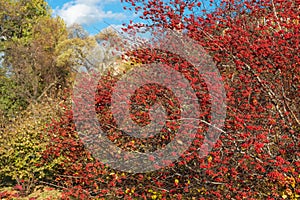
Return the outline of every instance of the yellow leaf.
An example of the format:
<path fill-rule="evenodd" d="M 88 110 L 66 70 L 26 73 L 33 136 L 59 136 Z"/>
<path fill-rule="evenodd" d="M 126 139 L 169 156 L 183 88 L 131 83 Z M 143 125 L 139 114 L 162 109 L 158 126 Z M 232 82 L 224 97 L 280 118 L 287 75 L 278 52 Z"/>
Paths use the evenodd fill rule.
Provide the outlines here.
<path fill-rule="evenodd" d="M 292 191 L 288 188 L 287 187 L 286 192 L 290 197 L 292 195 Z"/>
<path fill-rule="evenodd" d="M 212 156 L 210 156 L 207 158 L 208 162 L 211 162 L 212 160 Z"/>
<path fill-rule="evenodd" d="M 126 195 L 127 194 L 131 191 L 130 190 L 128 187 L 125 191 Z"/>

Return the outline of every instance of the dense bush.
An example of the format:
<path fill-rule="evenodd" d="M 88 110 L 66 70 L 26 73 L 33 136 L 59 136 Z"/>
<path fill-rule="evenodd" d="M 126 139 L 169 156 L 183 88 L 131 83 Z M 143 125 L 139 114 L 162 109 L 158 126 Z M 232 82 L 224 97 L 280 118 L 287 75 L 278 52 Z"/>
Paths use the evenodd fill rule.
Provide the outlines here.
<path fill-rule="evenodd" d="M 222 135 L 220 140 L 208 157 L 199 159 L 197 153 L 193 152 L 201 143 L 201 136 L 191 147 L 190 151 L 170 167 L 150 173 L 140 174 L 123 173 L 109 168 L 93 157 L 85 147 L 76 131 L 72 112 L 68 111 L 60 120 L 52 123 L 49 127 L 51 142 L 44 154 L 45 162 L 51 162 L 56 159 L 61 159 L 61 163 L 56 166 L 57 171 L 56 178 L 52 183 L 65 188 L 65 199 L 72 196 L 81 199 L 91 198 L 95 196 L 113 199 L 119 197 L 130 199 L 135 197 L 148 199 L 177 198 L 183 198 L 188 197 L 193 198 L 200 197 L 212 199 L 217 197 L 221 198 L 225 193 L 228 197 L 232 195 L 241 196 L 251 195 L 257 198 L 270 196 L 297 198 L 299 194 L 299 162 L 289 156 L 297 156 L 299 146 L 298 135 L 299 129 L 294 132 L 282 132 L 296 137 L 295 142 L 282 134 L 277 133 L 281 143 L 270 142 L 270 147 L 265 149 L 260 143 L 269 143 L 263 133 L 256 133 L 260 130 L 254 126 L 248 126 L 250 143 L 245 143 L 245 136 L 234 132 Z M 151 142 L 143 141 L 126 136 L 114 128 L 115 123 L 110 112 L 110 104 L 112 87 L 117 79 L 107 76 L 98 85 L 99 92 L 96 98 L 96 109 L 98 113 L 98 118 L 102 125 L 102 129 L 107 131 L 109 139 L 124 149 L 143 152 L 155 149 L 157 145 L 166 142 L 151 138 Z M 147 115 L 132 112 L 141 123 L 147 123 Z M 145 102 L 150 95 L 137 92 L 140 103 Z M 238 114 L 229 112 L 229 116 L 227 120 L 227 132 L 231 122 L 230 118 Z M 235 145 L 239 142 L 244 142 L 239 146 Z M 172 134 L 165 134 L 165 139 Z M 84 81 L 88 85 L 88 80 Z M 155 88 L 151 88 L 154 93 Z M 265 118 L 260 116 L 260 120 Z M 272 153 L 276 156 L 271 157 Z"/>
<path fill-rule="evenodd" d="M 201 146 L 204 129 L 198 131 L 197 136 L 190 148 L 178 161 L 166 168 L 143 174 L 122 173 L 111 169 L 97 160 L 86 150 L 75 129 L 72 111 L 68 112 L 58 121 L 51 124 L 50 134 L 53 142 L 48 146 L 44 158 L 47 163 L 59 158 L 64 161 L 58 165 L 56 177 L 57 184 L 65 188 L 65 198 L 72 196 L 81 199 L 91 198 L 97 196 L 109 199 L 121 198 L 128 199 L 247 199 L 298 199 L 300 194 L 300 149 L 299 98 L 298 91 L 300 87 L 299 78 L 299 3 L 289 1 L 268 1 L 258 2 L 250 1 L 222 2 L 220 9 L 203 17 L 196 15 L 202 4 L 177 0 L 167 3 L 160 1 L 126 1 L 138 11 L 143 8 L 143 18 L 151 21 L 150 27 L 166 27 L 184 32 L 204 47 L 214 59 L 223 78 L 227 95 L 227 116 L 223 133 L 212 151 L 207 158 L 200 158 L 195 150 Z M 98 118 L 111 141 L 129 151 L 146 151 L 141 146 L 147 146 L 151 149 L 157 142 L 149 143 L 126 137 L 115 127 L 115 123 L 110 111 L 110 101 L 112 88 L 115 80 L 108 77 L 99 83 L 95 104 Z M 192 85 L 201 82 L 190 64 L 167 53 L 162 53 L 154 49 L 144 49 L 128 54 L 142 63 L 150 63 L 158 60 L 167 64 L 177 63 L 175 67 L 189 80 L 194 90 L 200 89 Z M 204 86 L 198 97 L 203 100 L 204 119 L 209 120 L 205 106 L 209 105 Z M 147 112 L 134 112 L 136 122 L 148 124 Z M 137 91 L 135 98 L 141 98 L 137 102 L 149 107 L 148 97 Z M 163 136 L 168 139 L 159 142 L 167 142 L 172 135 L 172 131 Z M 176 101 L 172 101 L 167 105 L 173 105 L 170 109 L 177 108 Z M 135 24 L 128 26 L 128 30 L 134 28 Z M 193 15 L 185 10 L 196 11 Z M 170 111 L 168 116 L 177 117 Z M 84 89 L 88 88 L 89 81 L 87 81 Z M 175 132 L 177 127 L 173 126 Z"/>
<path fill-rule="evenodd" d="M 58 117 L 59 109 L 54 101 L 52 102 L 46 102 L 38 104 L 32 104 L 28 109 L 24 111 L 17 117 L 10 120 L 10 123 L 3 128 L 0 133 L 0 169 L 1 185 L 7 185 L 16 184 L 20 186 L 21 195 L 29 194 L 34 188 L 38 181 L 50 175 L 52 167 L 57 160 L 52 163 L 47 163 L 47 165 L 41 165 L 42 159 L 42 153 L 45 149 L 49 141 L 46 132 L 46 124 L 51 122 L 52 118 Z"/>

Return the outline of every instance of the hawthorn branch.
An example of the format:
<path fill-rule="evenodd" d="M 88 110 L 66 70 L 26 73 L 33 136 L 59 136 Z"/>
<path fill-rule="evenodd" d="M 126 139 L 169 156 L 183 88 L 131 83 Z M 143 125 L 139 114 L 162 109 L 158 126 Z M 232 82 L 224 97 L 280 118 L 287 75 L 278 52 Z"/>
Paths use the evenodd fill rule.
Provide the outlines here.
<path fill-rule="evenodd" d="M 222 185 L 227 184 L 222 182 L 206 181 L 207 182 L 211 184 L 218 185 Z"/>
<path fill-rule="evenodd" d="M 204 120 L 195 118 L 181 118 L 177 120 L 193 120 L 202 122 L 214 128 L 223 133 L 225 133 L 227 132 L 221 129 L 222 128 L 217 127 L 214 125 Z M 165 120 L 168 121 L 175 121 L 173 120 Z"/>
<path fill-rule="evenodd" d="M 274 15 L 276 17 L 278 26 L 279 26 L 279 29 L 282 30 L 282 28 L 279 22 L 279 20 L 276 9 L 274 3 L 274 1 L 272 0 L 271 1 L 273 9 Z"/>
<path fill-rule="evenodd" d="M 275 107 L 279 114 L 282 119 L 292 127 L 290 123 L 287 122 L 281 110 L 277 99 L 275 94 L 273 90 L 265 84 L 263 82 L 259 75 L 245 62 L 243 62 L 247 68 L 247 70 L 251 72 L 261 85 L 267 92 L 268 95 L 275 106 Z M 203 33 L 207 36 L 209 40 L 213 41 L 213 36 L 205 31 Z M 221 47 L 221 46 L 216 43 L 215 44 L 220 50 L 224 51 L 225 49 Z M 236 56 L 232 55 L 232 58 L 237 60 L 238 58 Z M 276 13 L 276 10 L 275 11 Z"/>
<path fill-rule="evenodd" d="M 281 90 L 282 88 L 283 103 L 284 106 L 287 107 L 288 110 L 291 114 L 294 119 L 297 123 L 299 125 L 300 125 L 300 121 L 299 120 L 293 111 L 290 107 L 288 103 L 287 104 L 287 100 L 292 101 L 286 97 L 284 87 L 282 86 Z M 280 79 L 281 77 L 281 81 L 283 84 L 283 79 L 281 75 Z M 281 70 L 279 70 L 280 72 L 281 74 Z"/>
<path fill-rule="evenodd" d="M 275 106 L 275 107 L 278 112 L 280 116 L 285 122 L 291 126 L 292 125 L 288 122 L 287 122 L 285 117 L 280 108 L 280 106 L 278 102 L 278 99 L 275 93 L 269 86 L 265 84 L 258 74 L 245 62 L 243 62 L 246 67 L 247 70 L 252 73 L 257 80 L 260 84 L 266 91 L 271 100 Z M 236 56 L 232 55 L 232 57 L 235 59 L 239 59 Z"/>
<path fill-rule="evenodd" d="M 56 188 L 64 189 L 68 189 L 67 188 L 62 186 L 56 185 L 52 183 L 41 181 L 38 182 L 45 185 L 47 185 L 52 186 Z"/>

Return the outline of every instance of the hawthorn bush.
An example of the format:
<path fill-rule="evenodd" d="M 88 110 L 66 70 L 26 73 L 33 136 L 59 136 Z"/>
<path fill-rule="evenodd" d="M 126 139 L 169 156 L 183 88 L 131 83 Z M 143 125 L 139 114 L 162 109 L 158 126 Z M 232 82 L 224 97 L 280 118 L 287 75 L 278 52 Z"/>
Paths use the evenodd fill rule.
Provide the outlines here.
<path fill-rule="evenodd" d="M 143 174 L 131 174 L 114 170 L 103 164 L 92 155 L 85 147 L 75 128 L 73 112 L 69 110 L 61 119 L 50 124 L 49 131 L 51 142 L 44 153 L 44 163 L 53 163 L 54 160 L 58 159 L 62 161 L 55 166 L 56 171 L 55 178 L 51 183 L 64 188 L 64 198 L 74 198 L 85 199 L 95 197 L 104 197 L 107 199 L 123 198 L 128 199 L 133 198 L 154 199 L 166 197 L 172 198 L 178 195 L 180 196 L 184 189 L 186 192 L 191 182 L 190 176 L 186 173 L 183 183 L 185 188 L 179 188 L 179 181 L 180 177 L 176 178 L 178 171 L 173 172 L 173 168 L 166 168 L 155 172 Z M 156 136 L 145 139 L 137 139 L 125 134 L 116 128 L 116 122 L 112 116 L 111 109 L 111 96 L 114 84 L 117 82 L 119 77 L 108 75 L 102 77 L 97 89 L 98 92 L 95 98 L 96 110 L 102 129 L 107 133 L 107 137 L 116 145 L 126 150 L 145 152 L 152 151 L 162 147 L 171 140 L 178 124 L 170 123 Z M 171 91 L 154 85 L 146 85 L 148 86 L 140 89 L 132 98 L 133 103 L 132 108 L 132 114 L 137 122 L 143 124 L 149 123 L 149 118 L 147 118 L 147 112 L 137 112 L 138 106 L 151 106 L 155 100 L 148 97 L 154 96 L 161 101 L 167 111 L 169 119 L 174 119 L 178 118 L 179 106 Z M 185 174 L 187 169 L 183 166 L 187 163 L 182 159 L 177 163 L 180 173 Z M 84 80 L 85 85 L 83 85 L 84 91 L 88 90 L 89 84 L 89 80 Z M 152 176 L 157 176 L 158 174 L 166 180 L 158 180 L 154 181 Z M 196 155 L 193 155 L 186 158 L 191 160 Z M 85 92 L 81 98 L 85 100 Z M 82 110 L 88 114 L 89 110 Z M 172 189 L 174 186 L 179 189 Z M 161 187 L 166 184 L 165 188 Z M 198 191 L 191 191 L 194 193 Z"/>
<path fill-rule="evenodd" d="M 97 160 L 85 147 L 76 130 L 71 109 L 59 120 L 50 124 L 49 134 L 52 139 L 43 156 L 45 164 L 59 158 L 62 162 L 56 164 L 56 174 L 53 183 L 65 189 L 64 198 L 86 199 L 96 197 L 110 199 L 122 198 L 127 199 L 277 199 L 298 199 L 300 195 L 300 137 L 299 106 L 300 98 L 299 91 L 300 87 L 299 22 L 299 1 L 272 0 L 260 1 L 220 1 L 212 12 L 206 12 L 199 1 L 127 1 L 129 8 L 143 14 L 140 18 L 149 20 L 151 24 L 130 24 L 124 31 L 135 31 L 142 26 L 150 28 L 169 28 L 187 35 L 205 48 L 215 61 L 224 81 L 227 99 L 227 115 L 223 133 L 207 158 L 200 158 L 196 150 L 200 147 L 203 141 L 203 134 L 208 127 L 201 123 L 191 146 L 176 162 L 165 168 L 142 174 L 132 174 L 114 170 Z M 120 147 L 129 151 L 153 151 L 168 143 L 178 128 L 178 124 L 167 124 L 158 136 L 143 140 L 130 137 L 118 129 L 111 112 L 111 96 L 114 85 L 119 78 L 108 75 L 99 80 L 95 102 L 95 109 L 102 128 L 107 134 L 109 139 Z M 201 119 L 209 121 L 209 108 L 210 104 L 206 86 L 188 62 L 171 53 L 149 48 L 127 53 L 138 63 L 150 63 L 158 61 L 167 65 L 182 73 L 187 79 L 196 93 L 201 107 Z M 154 85 L 147 85 L 132 96 L 132 114 L 135 121 L 143 125 L 150 123 L 147 109 L 143 110 L 139 107 L 148 108 L 155 101 L 160 101 L 166 110 L 169 119 L 179 119 L 180 106 L 171 91 Z M 88 79 L 82 87 L 86 90 L 89 86 Z M 84 94 L 80 98 L 84 99 Z"/>

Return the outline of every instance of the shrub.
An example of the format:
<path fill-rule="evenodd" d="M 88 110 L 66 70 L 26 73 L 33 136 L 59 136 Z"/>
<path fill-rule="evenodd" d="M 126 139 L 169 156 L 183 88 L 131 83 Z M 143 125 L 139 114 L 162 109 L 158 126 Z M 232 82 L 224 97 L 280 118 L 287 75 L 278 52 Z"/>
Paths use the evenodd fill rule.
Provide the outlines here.
<path fill-rule="evenodd" d="M 41 165 L 42 156 L 41 152 L 45 149 L 49 139 L 45 133 L 46 124 L 50 122 L 53 117 L 58 116 L 58 109 L 55 102 L 45 102 L 37 104 L 38 103 L 33 104 L 26 110 L 21 113 L 18 117 L 11 119 L 12 123 L 6 126 L 0 133 L 0 175 L 3 185 L 12 184 L 16 184 L 20 186 L 20 191 L 22 195 L 29 194 L 32 190 L 37 182 L 45 177 L 50 175 L 53 163 L 49 163 L 46 165 Z"/>
<path fill-rule="evenodd" d="M 123 173 L 109 168 L 92 157 L 81 142 L 75 129 L 72 111 L 68 112 L 59 121 L 52 123 L 50 133 L 53 138 L 45 153 L 46 161 L 51 162 L 60 157 L 64 160 L 57 174 L 56 179 L 62 185 L 67 188 L 65 197 L 73 195 L 80 199 L 89 198 L 95 196 L 116 199 L 117 197 L 127 199 L 227 199 L 277 199 L 281 198 L 298 199 L 300 194 L 300 158 L 299 99 L 298 91 L 299 87 L 299 23 L 295 23 L 299 18 L 299 12 L 298 5 L 290 1 L 265 1 L 222 1 L 222 7 L 204 17 L 183 13 L 187 9 L 197 11 L 201 3 L 196 4 L 178 0 L 174 5 L 159 1 L 127 1 L 137 10 L 144 9 L 142 18 L 148 19 L 154 23 L 149 25 L 167 27 L 174 29 L 183 29 L 185 33 L 204 46 L 207 51 L 212 55 L 223 78 L 227 94 L 227 115 L 223 133 L 207 158 L 199 158 L 197 152 L 188 151 L 176 162 L 168 167 L 150 173 L 140 174 Z M 96 108 L 101 124 L 113 125 L 101 127 L 107 132 L 110 139 L 127 150 L 137 151 L 139 143 L 122 139 L 111 114 L 110 110 L 111 86 L 104 83 L 99 84 L 99 93 L 96 99 Z M 177 70 L 186 71 L 187 78 L 192 82 L 199 82 L 199 76 L 193 74 L 195 70 L 186 62 L 176 59 L 167 53 L 162 55 L 154 50 L 145 49 L 140 51 L 134 52 L 130 56 L 136 57 L 139 62 L 148 63 L 170 59 L 177 64 Z M 201 136 L 192 144 L 191 149 L 197 149 L 201 143 Z M 147 118 L 142 114 L 135 119 L 147 123 Z M 266 17 L 265 23 L 259 22 Z M 135 25 L 130 25 L 127 29 L 131 29 Z M 178 26 L 180 20 L 185 22 Z M 142 26 L 138 23 L 136 27 Z M 146 99 L 141 98 L 140 102 Z"/>

